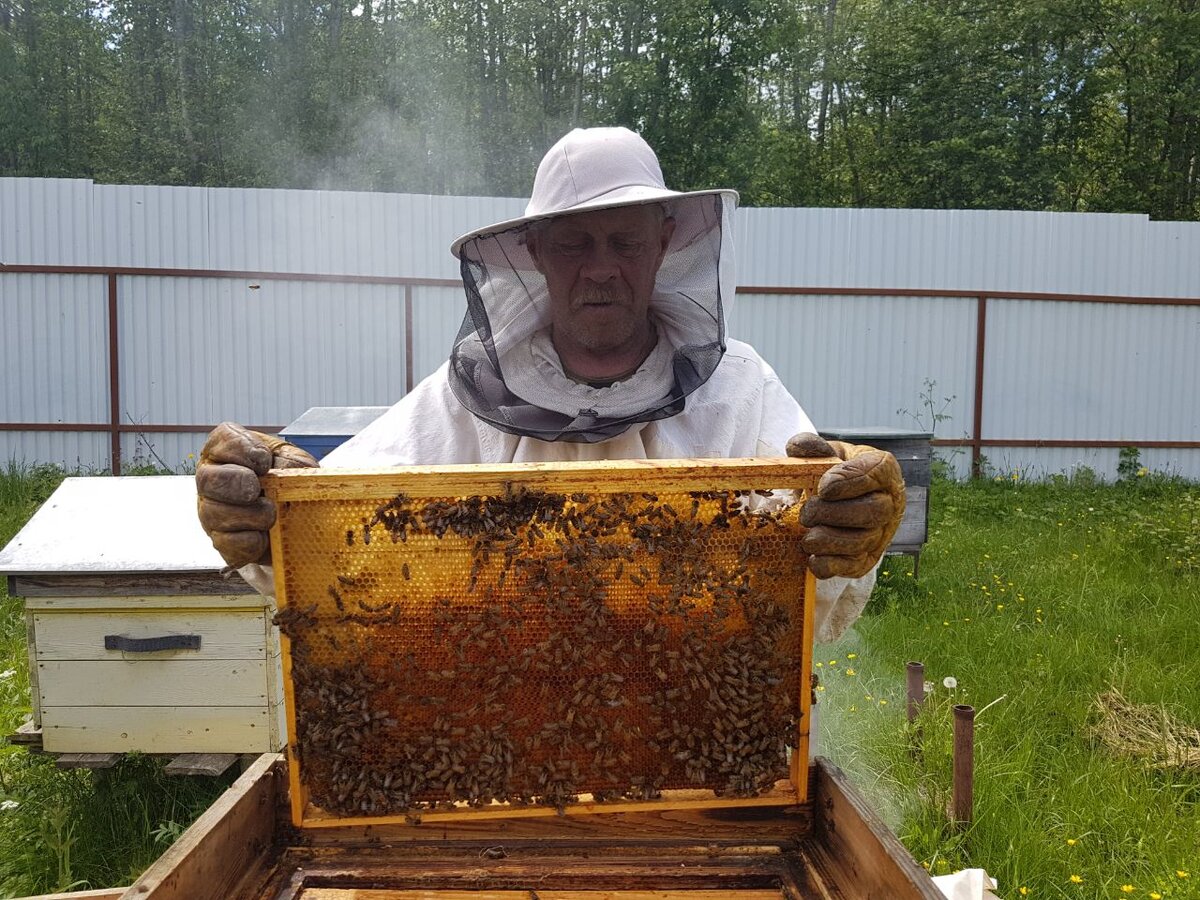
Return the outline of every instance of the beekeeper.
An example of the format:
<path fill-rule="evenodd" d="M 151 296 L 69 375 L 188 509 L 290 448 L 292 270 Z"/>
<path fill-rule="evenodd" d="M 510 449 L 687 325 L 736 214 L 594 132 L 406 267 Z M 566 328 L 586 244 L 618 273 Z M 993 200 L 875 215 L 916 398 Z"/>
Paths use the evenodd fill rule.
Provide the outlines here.
<path fill-rule="evenodd" d="M 525 216 L 471 232 L 455 241 L 450 250 L 460 260 L 468 310 L 448 361 L 375 422 L 324 458 L 324 467 L 339 468 L 423 464 L 697 457 L 838 456 L 845 460 L 829 471 L 803 511 L 804 543 L 817 583 L 817 640 L 833 640 L 859 615 L 874 584 L 876 567 L 903 514 L 904 488 L 898 465 L 890 453 L 817 439 L 814 426 L 768 364 L 749 345 L 726 337 L 725 305 L 734 298 L 733 219 L 738 194 L 721 189 L 680 193 L 666 189 L 657 158 L 643 138 L 624 128 L 575 129 L 555 144 L 541 161 Z M 315 459 L 288 443 L 227 423 L 210 433 L 196 472 L 201 523 L 226 561 L 265 594 L 274 591 L 265 563 L 274 508 L 259 490 L 258 477 L 272 467 L 315 466 Z"/>

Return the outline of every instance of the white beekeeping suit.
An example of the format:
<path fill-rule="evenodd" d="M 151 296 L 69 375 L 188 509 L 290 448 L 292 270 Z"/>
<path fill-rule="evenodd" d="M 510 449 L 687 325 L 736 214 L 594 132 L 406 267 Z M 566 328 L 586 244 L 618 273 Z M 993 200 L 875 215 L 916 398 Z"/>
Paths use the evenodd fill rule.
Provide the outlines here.
<path fill-rule="evenodd" d="M 783 456 L 789 437 L 816 428 L 767 363 L 747 344 L 725 337 L 725 306 L 734 296 L 732 221 L 738 195 L 729 189 L 681 193 L 666 190 L 656 156 L 643 139 L 623 128 L 574 130 L 551 149 L 540 166 L 525 216 L 475 231 L 455 241 L 451 250 L 460 260 L 469 309 L 448 361 L 379 419 L 323 460 L 322 467 L 361 468 L 401 465 L 655 458 Z M 648 311 L 658 340 L 641 366 L 620 380 L 595 385 L 568 375 L 550 338 L 547 283 L 529 249 L 530 236 L 550 218 L 641 204 L 658 204 L 675 225 L 655 280 Z M 818 641 L 833 641 L 858 617 L 876 580 L 874 568 L 862 577 L 818 580 L 816 617 Z M 263 568 L 251 565 L 240 570 L 249 581 L 269 591 Z"/>

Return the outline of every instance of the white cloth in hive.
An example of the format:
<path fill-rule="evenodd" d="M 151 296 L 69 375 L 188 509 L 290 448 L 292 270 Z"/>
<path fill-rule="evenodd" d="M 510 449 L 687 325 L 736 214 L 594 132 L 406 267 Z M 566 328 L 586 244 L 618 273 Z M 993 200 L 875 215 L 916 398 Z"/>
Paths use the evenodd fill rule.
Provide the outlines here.
<path fill-rule="evenodd" d="M 988 876 L 985 870 L 980 868 L 971 868 L 947 875 L 934 877 L 933 882 L 948 900 L 1001 900 L 993 891 L 998 887 L 995 880 Z"/>

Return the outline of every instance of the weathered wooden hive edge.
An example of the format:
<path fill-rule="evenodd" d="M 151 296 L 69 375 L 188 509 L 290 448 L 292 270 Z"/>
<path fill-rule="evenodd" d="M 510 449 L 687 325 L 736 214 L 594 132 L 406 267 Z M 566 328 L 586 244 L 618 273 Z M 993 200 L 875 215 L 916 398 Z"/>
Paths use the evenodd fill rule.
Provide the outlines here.
<path fill-rule="evenodd" d="M 814 801 L 804 807 L 781 810 L 708 811 L 708 834 L 681 823 L 695 814 L 630 814 L 638 823 L 607 821 L 606 814 L 551 820 L 524 820 L 516 830 L 499 823 L 459 823 L 398 827 L 349 827 L 302 834 L 288 823 L 286 764 L 280 754 L 264 754 L 187 832 L 122 895 L 122 900 L 250 900 L 294 896 L 307 884 L 346 882 L 363 886 L 383 884 L 383 873 L 432 887 L 471 884 L 483 889 L 540 865 L 542 871 L 563 870 L 561 880 L 592 878 L 606 866 L 663 879 L 671 866 L 689 870 L 673 882 L 684 888 L 710 877 L 725 885 L 776 880 L 785 885 L 785 896 L 838 900 L 941 900 L 941 893 L 834 764 L 819 757 L 811 768 Z M 656 817 L 659 833 L 645 832 Z M 585 834 L 573 832 L 586 819 Z"/>

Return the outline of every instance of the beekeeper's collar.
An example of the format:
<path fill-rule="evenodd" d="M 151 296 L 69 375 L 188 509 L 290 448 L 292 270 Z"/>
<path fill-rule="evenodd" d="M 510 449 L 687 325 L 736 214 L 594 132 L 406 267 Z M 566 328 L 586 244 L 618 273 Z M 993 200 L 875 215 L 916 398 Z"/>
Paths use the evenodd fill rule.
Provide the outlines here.
<path fill-rule="evenodd" d="M 710 378 L 725 350 L 724 300 L 734 294 L 732 215 L 737 203 L 736 191 L 721 189 L 683 193 L 667 190 L 656 155 L 641 137 L 623 127 L 573 130 L 550 149 L 539 166 L 526 215 L 471 232 L 455 241 L 450 249 L 459 259 L 469 307 L 451 353 L 450 382 L 455 395 L 472 413 L 503 431 L 547 440 L 598 441 L 620 434 L 632 425 L 674 415 L 683 410 L 688 395 Z M 649 309 L 659 336 L 656 348 L 633 376 L 614 385 L 598 388 L 568 380 L 549 340 L 549 299 L 545 279 L 536 268 L 525 241 L 532 224 L 574 213 L 659 202 L 677 225 L 659 270 Z"/>

